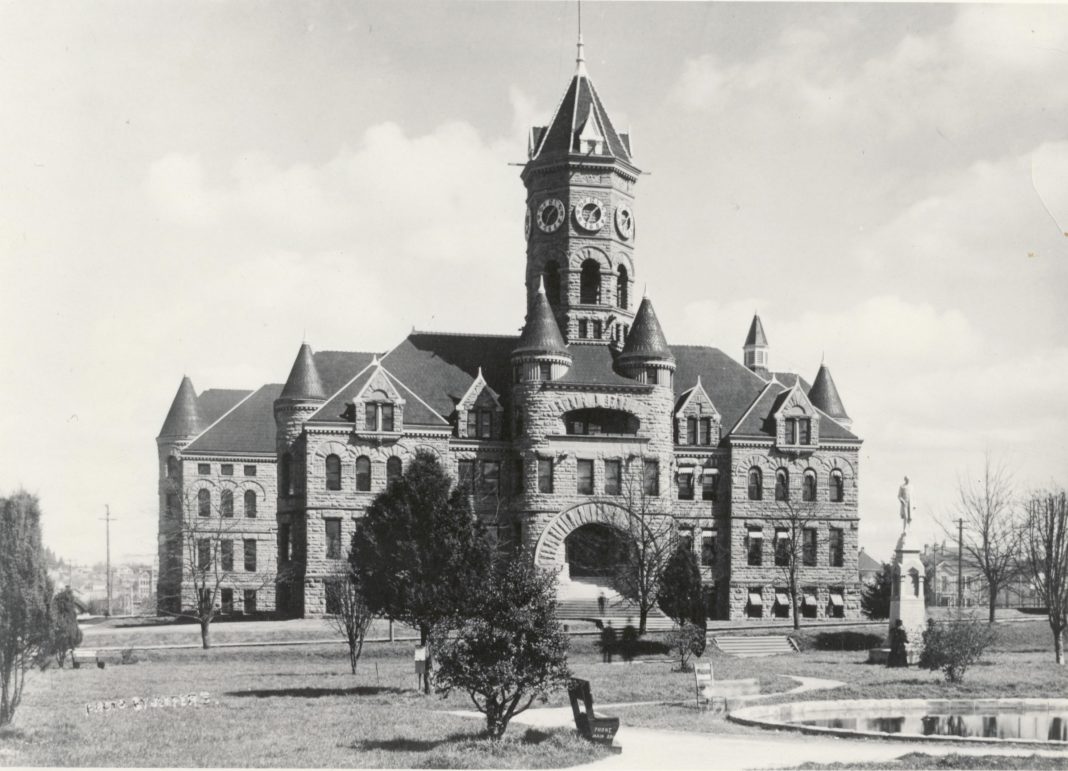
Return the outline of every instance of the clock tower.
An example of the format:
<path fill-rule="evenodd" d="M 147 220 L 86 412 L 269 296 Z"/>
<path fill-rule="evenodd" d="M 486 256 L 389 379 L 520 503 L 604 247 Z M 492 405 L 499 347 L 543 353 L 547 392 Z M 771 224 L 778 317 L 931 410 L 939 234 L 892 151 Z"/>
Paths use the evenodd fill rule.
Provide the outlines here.
<path fill-rule="evenodd" d="M 580 33 L 576 71 L 549 126 L 531 128 L 527 163 L 520 175 L 527 189 L 525 226 L 527 243 L 526 291 L 528 316 L 535 305 L 541 283 L 567 344 L 611 345 L 620 349 L 634 319 L 634 276 L 633 247 L 635 236 L 634 185 L 640 172 L 633 162 L 629 135 L 616 131 L 587 72 Z"/>

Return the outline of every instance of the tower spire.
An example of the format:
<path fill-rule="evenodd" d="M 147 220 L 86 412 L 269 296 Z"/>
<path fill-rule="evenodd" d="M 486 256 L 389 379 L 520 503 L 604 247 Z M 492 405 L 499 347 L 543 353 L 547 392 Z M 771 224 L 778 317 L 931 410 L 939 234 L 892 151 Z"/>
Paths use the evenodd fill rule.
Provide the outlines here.
<path fill-rule="evenodd" d="M 587 76 L 585 64 L 584 49 L 582 30 L 581 0 L 578 1 L 578 29 L 577 46 L 576 69 L 576 74 L 582 76 Z"/>

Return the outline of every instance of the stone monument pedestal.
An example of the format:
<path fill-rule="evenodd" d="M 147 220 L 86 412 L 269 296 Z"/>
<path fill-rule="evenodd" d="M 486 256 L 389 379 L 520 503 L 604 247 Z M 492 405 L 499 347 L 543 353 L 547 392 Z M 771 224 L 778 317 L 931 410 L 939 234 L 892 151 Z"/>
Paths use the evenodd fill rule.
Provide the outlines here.
<path fill-rule="evenodd" d="M 920 552 L 910 541 L 909 532 L 903 531 L 897 543 L 892 573 L 893 579 L 888 634 L 900 619 L 908 637 L 907 656 L 910 665 L 917 662 L 922 648 L 922 638 L 927 621 L 924 591 L 925 581 L 925 567 L 919 557 Z M 873 663 L 885 663 L 890 651 L 889 647 L 870 649 L 868 662 Z"/>

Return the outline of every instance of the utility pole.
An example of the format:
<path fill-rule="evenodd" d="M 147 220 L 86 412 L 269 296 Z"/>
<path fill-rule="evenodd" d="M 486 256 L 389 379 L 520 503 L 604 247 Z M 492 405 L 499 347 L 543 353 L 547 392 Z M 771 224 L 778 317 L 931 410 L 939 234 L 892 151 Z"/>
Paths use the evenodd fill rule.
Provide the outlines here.
<path fill-rule="evenodd" d="M 963 614 L 963 574 L 962 567 L 963 545 L 963 518 L 957 519 L 958 529 L 958 574 L 957 583 L 958 605 L 958 614 Z"/>
<path fill-rule="evenodd" d="M 106 523 L 106 584 L 107 602 L 106 617 L 110 617 L 112 609 L 112 578 L 110 566 L 110 523 L 111 521 L 109 505 L 105 504 L 106 515 L 103 519 Z"/>

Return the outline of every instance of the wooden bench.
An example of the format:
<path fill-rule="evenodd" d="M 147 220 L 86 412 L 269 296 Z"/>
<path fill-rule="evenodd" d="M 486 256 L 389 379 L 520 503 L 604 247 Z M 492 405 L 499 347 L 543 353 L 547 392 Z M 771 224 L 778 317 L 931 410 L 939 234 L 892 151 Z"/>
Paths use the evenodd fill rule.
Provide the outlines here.
<path fill-rule="evenodd" d="M 71 654 L 72 667 L 77 670 L 83 664 L 95 663 L 98 669 L 104 669 L 106 665 L 105 661 L 98 651 L 92 650 L 75 649 Z"/>
<path fill-rule="evenodd" d="M 595 714 L 589 680 L 573 678 L 568 689 L 568 693 L 573 712 L 576 729 L 586 740 L 605 745 L 619 753 L 622 749 L 613 745 L 614 737 L 618 730 L 620 722 L 619 718 Z"/>

